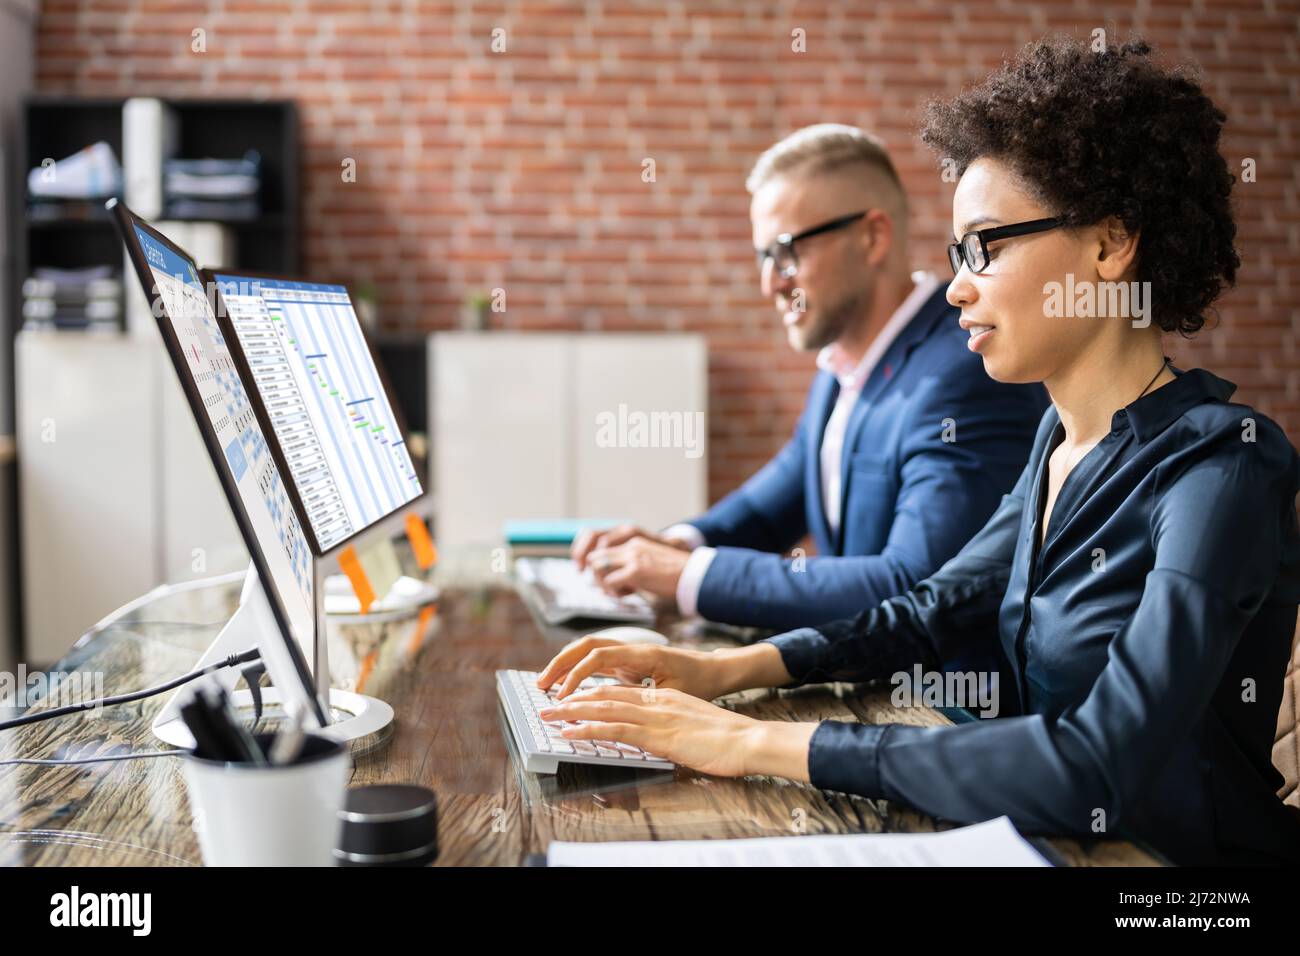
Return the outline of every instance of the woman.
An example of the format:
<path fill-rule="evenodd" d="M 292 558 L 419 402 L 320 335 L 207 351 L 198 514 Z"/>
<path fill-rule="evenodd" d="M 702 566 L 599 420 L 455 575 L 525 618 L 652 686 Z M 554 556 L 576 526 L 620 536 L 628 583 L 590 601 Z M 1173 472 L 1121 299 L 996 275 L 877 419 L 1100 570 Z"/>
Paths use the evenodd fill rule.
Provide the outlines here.
<path fill-rule="evenodd" d="M 1008 382 L 1043 381 L 1051 398 L 1026 469 L 995 515 L 957 557 L 911 591 L 847 620 L 790 632 L 751 647 L 706 652 L 585 639 L 559 653 L 538 680 L 544 688 L 562 680 L 559 703 L 544 718 L 586 722 L 564 730 L 569 737 L 622 740 L 713 775 L 769 774 L 904 803 L 949 820 L 971 822 L 1006 814 L 1028 832 L 1089 835 L 1120 832 L 1145 841 L 1178 863 L 1300 862 L 1300 817 L 1275 797 L 1281 780 L 1269 757 L 1300 592 L 1300 539 L 1295 514 L 1300 458 L 1274 422 L 1227 399 L 1235 387 L 1203 370 L 1177 371 L 1163 355 L 1161 333 L 1193 334 L 1236 271 L 1230 173 L 1217 147 L 1224 116 L 1191 79 L 1158 67 L 1141 41 L 1099 54 L 1076 42 L 1054 41 L 1033 46 L 978 87 L 930 109 L 923 138 L 961 173 L 953 201 L 952 302 L 992 378 Z M 1001 717 L 944 728 L 754 721 L 706 701 L 739 689 L 879 678 L 943 662 L 996 640 L 1010 665 Z M 655 685 L 571 691 L 593 671 Z"/>

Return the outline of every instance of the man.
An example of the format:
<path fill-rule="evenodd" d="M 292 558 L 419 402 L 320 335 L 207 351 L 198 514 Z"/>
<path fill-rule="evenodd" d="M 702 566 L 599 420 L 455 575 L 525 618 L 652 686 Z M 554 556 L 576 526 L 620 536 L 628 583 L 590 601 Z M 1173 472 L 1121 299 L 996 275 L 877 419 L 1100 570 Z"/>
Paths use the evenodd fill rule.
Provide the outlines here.
<path fill-rule="evenodd" d="M 906 197 L 893 165 L 879 140 L 854 127 L 824 123 L 798 131 L 763 153 L 749 177 L 752 231 L 764 295 L 773 300 L 793 349 L 817 352 L 818 369 L 794 436 L 771 462 L 703 515 L 656 534 L 631 526 L 581 534 L 571 554 L 580 567 L 590 566 L 605 590 L 618 595 L 641 591 L 676 600 L 680 612 L 727 623 L 788 629 L 852 615 L 906 589 L 938 569 L 983 525 L 1023 468 L 1047 398 L 1041 387 L 1000 385 L 988 377 L 945 297 L 946 286 L 931 274 L 909 272 Z M 783 556 L 810 533 L 819 557 Z"/>

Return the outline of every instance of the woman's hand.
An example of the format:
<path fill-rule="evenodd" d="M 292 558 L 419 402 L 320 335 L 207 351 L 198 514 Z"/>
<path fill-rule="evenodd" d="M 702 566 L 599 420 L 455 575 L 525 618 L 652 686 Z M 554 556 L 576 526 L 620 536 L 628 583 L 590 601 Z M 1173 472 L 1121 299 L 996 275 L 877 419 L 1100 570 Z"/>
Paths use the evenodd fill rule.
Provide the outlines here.
<path fill-rule="evenodd" d="M 700 772 L 726 777 L 766 774 L 808 781 L 808 745 L 817 724 L 759 721 L 736 713 L 675 689 L 607 685 L 577 693 L 565 701 L 539 711 L 543 721 L 584 721 L 579 725 L 565 727 L 561 732 L 566 739 L 604 740 L 627 743 Z"/>
<path fill-rule="evenodd" d="M 556 696 L 562 699 L 573 693 L 586 677 L 599 674 L 611 676 L 626 684 L 676 690 L 706 700 L 743 689 L 783 685 L 791 679 L 775 646 L 765 643 L 742 648 L 707 651 L 642 644 L 628 644 L 611 639 L 589 636 L 569 644 L 555 656 L 538 678 L 537 685 L 544 690 L 562 680 Z"/>
<path fill-rule="evenodd" d="M 537 685 L 544 690 L 562 680 L 556 696 L 564 699 L 575 691 L 584 679 L 595 674 L 611 676 L 626 684 L 678 690 L 698 698 L 711 699 L 725 692 L 719 679 L 719 662 L 713 654 L 689 649 L 640 644 L 628 644 L 612 639 L 589 636 L 569 644 L 555 656 L 538 678 Z"/>

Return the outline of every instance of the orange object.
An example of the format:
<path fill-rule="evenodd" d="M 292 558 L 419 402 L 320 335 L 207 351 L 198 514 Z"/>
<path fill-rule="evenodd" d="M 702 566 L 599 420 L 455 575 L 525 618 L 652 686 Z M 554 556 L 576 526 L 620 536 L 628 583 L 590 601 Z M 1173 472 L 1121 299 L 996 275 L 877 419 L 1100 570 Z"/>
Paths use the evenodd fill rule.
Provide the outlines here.
<path fill-rule="evenodd" d="M 436 613 L 436 605 L 427 605 L 420 610 L 415 628 L 408 643 L 407 651 L 412 657 L 422 646 L 430 624 Z"/>
<path fill-rule="evenodd" d="M 378 649 L 376 648 L 366 655 L 361 664 L 360 671 L 355 689 L 356 693 L 362 693 L 365 685 L 374 669 L 378 656 Z"/>
<path fill-rule="evenodd" d="M 361 614 L 366 614 L 375 600 L 376 596 L 363 567 L 353 546 L 348 546 L 339 554 L 339 564 L 341 569 L 348 578 L 359 601 Z"/>
<path fill-rule="evenodd" d="M 421 569 L 428 570 L 436 561 L 436 549 L 426 526 L 422 519 L 416 513 L 412 512 L 406 516 L 405 523 L 406 533 L 416 559 Z"/>

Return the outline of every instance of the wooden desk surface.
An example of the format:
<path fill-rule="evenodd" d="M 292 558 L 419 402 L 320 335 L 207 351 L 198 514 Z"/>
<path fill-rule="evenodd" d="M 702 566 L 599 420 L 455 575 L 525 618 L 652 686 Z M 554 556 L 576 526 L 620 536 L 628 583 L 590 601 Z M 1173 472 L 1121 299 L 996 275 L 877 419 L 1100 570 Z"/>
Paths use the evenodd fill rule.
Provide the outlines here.
<path fill-rule="evenodd" d="M 517 865 L 555 839 L 593 841 L 932 830 L 947 828 L 911 809 L 770 778 L 718 779 L 686 771 L 637 776 L 569 765 L 553 778 L 524 774 L 511 755 L 496 699 L 494 671 L 501 668 L 539 669 L 561 642 L 540 630 L 514 591 L 502 588 L 448 589 L 423 631 L 414 619 L 345 628 L 345 640 L 356 653 L 333 669 L 354 674 L 362 691 L 388 700 L 396 710 L 396 726 L 386 746 L 357 758 L 352 783 L 413 782 L 433 788 L 439 799 L 439 865 Z M 197 865 L 200 861 L 178 757 L 56 767 L 0 767 L 0 865 Z M 230 587 L 171 595 L 80 641 L 58 669 L 103 675 L 105 695 L 153 685 L 187 671 L 233 609 L 238 588 Z M 0 735 L 0 758 L 85 756 L 106 752 L 161 748 L 148 729 L 165 697 L 106 709 L 94 718 L 72 717 L 31 725 Z M 764 718 L 810 720 L 821 718 L 940 725 L 947 719 L 931 709 L 895 709 L 886 690 L 838 685 L 783 691 L 750 692 L 726 700 L 739 711 Z M 1052 847 L 1074 865 L 1154 865 L 1158 861 L 1134 845 L 1118 840 L 1079 841 L 1053 838 Z"/>

